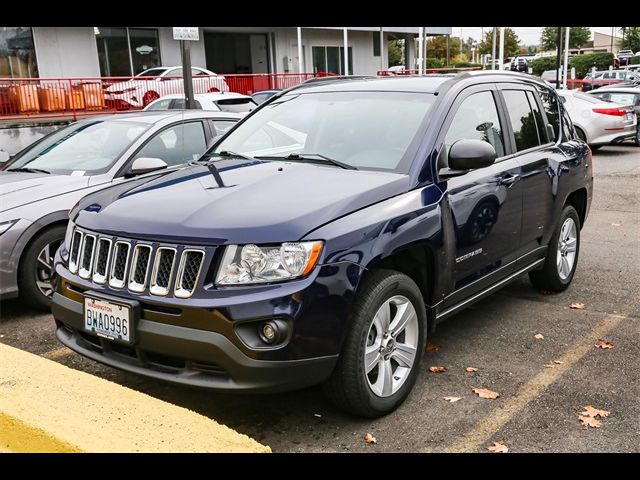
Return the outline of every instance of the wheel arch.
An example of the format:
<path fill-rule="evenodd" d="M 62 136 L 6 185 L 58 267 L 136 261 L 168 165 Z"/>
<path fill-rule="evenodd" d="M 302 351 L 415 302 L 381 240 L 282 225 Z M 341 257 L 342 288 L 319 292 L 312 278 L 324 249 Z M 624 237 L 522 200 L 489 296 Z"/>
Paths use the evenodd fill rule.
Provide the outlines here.
<path fill-rule="evenodd" d="M 576 210 L 578 214 L 580 221 L 580 228 L 582 229 L 586 218 L 587 204 L 587 191 L 584 187 L 574 191 L 569 195 L 565 201 L 563 208 L 567 205 L 573 206 Z"/>
<path fill-rule="evenodd" d="M 29 247 L 42 232 L 55 226 L 64 225 L 68 223 L 69 210 L 63 210 L 61 211 L 53 212 L 41 218 L 26 229 L 16 245 L 14 252 L 14 256 L 17 256 L 16 269 L 15 267 L 16 276 L 22 262 L 25 250 Z"/>

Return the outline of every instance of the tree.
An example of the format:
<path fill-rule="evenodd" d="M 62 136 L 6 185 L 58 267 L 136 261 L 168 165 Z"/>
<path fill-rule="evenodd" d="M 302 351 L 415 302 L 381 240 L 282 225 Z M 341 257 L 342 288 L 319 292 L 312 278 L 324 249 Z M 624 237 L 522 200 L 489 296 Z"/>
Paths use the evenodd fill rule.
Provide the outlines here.
<path fill-rule="evenodd" d="M 427 40 L 427 53 L 428 57 L 443 59 L 446 61 L 447 53 L 447 36 L 443 35 L 431 37 Z M 457 37 L 450 37 L 450 56 L 452 57 L 460 52 L 460 39 Z"/>
<path fill-rule="evenodd" d="M 580 48 L 588 42 L 591 36 L 591 30 L 587 27 L 571 27 L 570 29 L 569 48 Z M 557 42 L 558 28 L 563 28 L 563 36 L 565 27 L 544 27 L 541 38 L 541 44 L 544 50 L 557 50 Z M 562 47 L 564 49 L 564 39 Z"/>
<path fill-rule="evenodd" d="M 519 44 L 520 42 L 518 37 L 513 29 L 507 27 L 505 30 L 505 38 L 504 51 L 505 57 L 509 57 L 518 55 L 520 48 Z M 493 31 L 489 30 L 480 44 L 480 54 L 492 54 Z M 497 31 L 496 36 L 496 55 L 499 55 L 500 35 L 499 27 L 496 27 Z"/>
<path fill-rule="evenodd" d="M 636 52 L 640 51 L 640 27 L 621 27 L 620 29 L 622 33 L 623 38 L 621 44 L 621 49 L 627 49 Z"/>
<path fill-rule="evenodd" d="M 393 66 L 404 65 L 404 39 L 398 39 L 396 40 L 392 40 L 388 42 L 388 51 L 389 67 Z"/>

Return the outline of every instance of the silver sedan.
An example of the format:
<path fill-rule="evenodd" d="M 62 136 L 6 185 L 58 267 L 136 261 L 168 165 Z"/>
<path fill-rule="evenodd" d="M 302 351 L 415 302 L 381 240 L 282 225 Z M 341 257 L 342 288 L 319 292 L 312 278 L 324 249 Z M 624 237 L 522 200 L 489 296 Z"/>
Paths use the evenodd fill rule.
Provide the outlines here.
<path fill-rule="evenodd" d="M 587 143 L 593 150 L 602 146 L 635 139 L 637 119 L 632 104 L 625 105 L 604 101 L 594 96 L 575 91 L 556 90 L 560 97 L 576 129 L 578 136 Z"/>
<path fill-rule="evenodd" d="M 18 153 L 0 172 L 0 298 L 10 298 L 19 295 L 33 306 L 48 307 L 52 292 L 53 256 L 64 237 L 68 221 L 68 213 L 81 197 L 104 187 L 164 168 L 175 168 L 199 158 L 214 139 L 224 133 L 242 117 L 235 112 L 175 111 L 143 112 L 90 118 L 72 124 L 54 132 Z"/>

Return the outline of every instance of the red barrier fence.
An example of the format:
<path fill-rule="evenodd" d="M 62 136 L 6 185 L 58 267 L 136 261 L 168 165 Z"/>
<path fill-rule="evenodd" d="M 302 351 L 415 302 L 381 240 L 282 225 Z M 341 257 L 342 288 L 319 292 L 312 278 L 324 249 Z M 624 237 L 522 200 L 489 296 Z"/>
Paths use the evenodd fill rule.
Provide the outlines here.
<path fill-rule="evenodd" d="M 78 115 L 140 110 L 152 101 L 166 95 L 184 93 L 183 77 L 94 77 L 90 78 L 0 78 L 0 120 L 15 120 L 29 118 L 65 117 L 70 116 L 76 119 Z M 322 73 L 293 73 L 199 76 L 193 77 L 194 93 L 219 92 L 234 92 L 250 95 L 258 91 L 269 89 L 285 89 L 303 82 L 310 78 L 332 75 Z"/>

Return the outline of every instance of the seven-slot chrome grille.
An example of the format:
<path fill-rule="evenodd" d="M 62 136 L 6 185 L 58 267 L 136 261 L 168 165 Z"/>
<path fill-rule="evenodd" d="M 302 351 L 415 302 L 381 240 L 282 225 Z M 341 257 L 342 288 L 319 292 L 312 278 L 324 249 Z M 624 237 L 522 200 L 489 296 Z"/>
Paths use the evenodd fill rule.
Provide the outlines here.
<path fill-rule="evenodd" d="M 108 284 L 111 288 L 118 289 L 128 288 L 130 292 L 143 293 L 148 290 L 151 295 L 166 296 L 172 292 L 177 298 L 188 298 L 192 296 L 197 286 L 203 267 L 205 256 L 204 249 L 188 247 L 157 246 L 141 241 L 109 237 L 98 234 L 75 229 L 73 233 L 69 259 L 69 271 L 85 279 L 89 279 L 98 284 Z"/>

